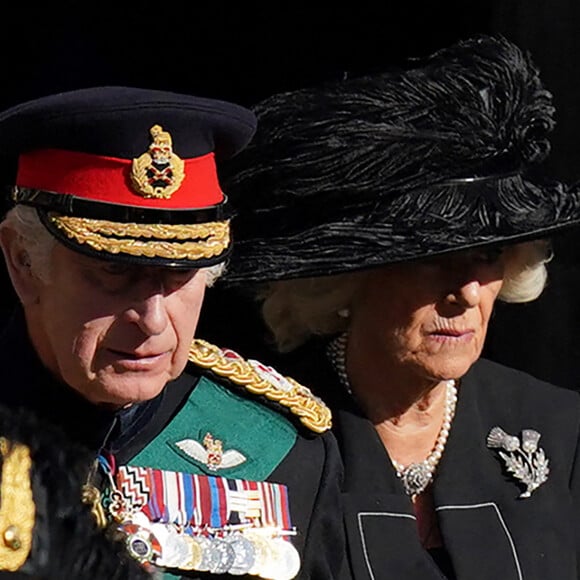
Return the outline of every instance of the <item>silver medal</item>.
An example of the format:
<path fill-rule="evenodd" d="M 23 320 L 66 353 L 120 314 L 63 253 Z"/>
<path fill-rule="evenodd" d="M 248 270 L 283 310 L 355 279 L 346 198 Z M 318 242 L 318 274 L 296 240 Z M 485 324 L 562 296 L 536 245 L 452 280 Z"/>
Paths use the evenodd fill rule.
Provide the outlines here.
<path fill-rule="evenodd" d="M 247 538 L 240 533 L 234 533 L 223 538 L 223 540 L 231 545 L 235 554 L 235 558 L 228 572 L 233 575 L 241 575 L 246 574 L 253 568 L 256 558 L 256 550 L 253 543 Z"/>
<path fill-rule="evenodd" d="M 155 537 L 159 543 L 160 553 L 158 557 L 155 562 L 156 565 L 162 566 L 166 566 L 166 558 L 170 552 L 168 544 L 168 530 L 166 526 L 161 523 L 157 522 L 151 524 L 150 527 L 151 532 Z"/>
<path fill-rule="evenodd" d="M 268 539 L 272 552 L 272 556 L 260 573 L 260 576 L 269 580 L 291 580 L 298 574 L 300 567 L 300 558 L 298 553 L 294 546 L 288 541 L 280 537 Z"/>
<path fill-rule="evenodd" d="M 300 556 L 294 545 L 288 540 L 281 538 L 276 538 L 275 540 L 278 556 L 278 560 L 280 564 L 279 569 L 279 575 L 277 576 L 277 580 L 290 580 L 296 577 L 300 570 Z"/>
<path fill-rule="evenodd" d="M 218 538 L 213 538 L 210 547 L 207 553 L 207 565 L 210 573 L 221 574 L 228 572 L 235 560 L 235 554 L 234 550 L 230 544 Z"/>
<path fill-rule="evenodd" d="M 209 571 L 210 567 L 210 562 L 209 560 L 211 549 L 212 540 L 206 536 L 199 535 L 193 537 L 201 547 L 201 560 L 198 565 L 197 570 L 202 571 Z"/>
<path fill-rule="evenodd" d="M 167 562 L 166 567 L 178 568 L 178 569 L 185 565 L 187 565 L 190 559 L 190 550 L 189 545 L 183 535 L 179 534 L 174 528 L 170 528 L 170 531 L 168 535 L 168 547 Z"/>
<path fill-rule="evenodd" d="M 153 533 L 159 541 L 161 548 L 161 554 L 155 563 L 159 566 L 170 568 L 178 568 L 183 564 L 188 562 L 190 554 L 189 546 L 184 538 L 177 531 L 173 526 L 161 523 L 155 523 L 150 527 Z"/>

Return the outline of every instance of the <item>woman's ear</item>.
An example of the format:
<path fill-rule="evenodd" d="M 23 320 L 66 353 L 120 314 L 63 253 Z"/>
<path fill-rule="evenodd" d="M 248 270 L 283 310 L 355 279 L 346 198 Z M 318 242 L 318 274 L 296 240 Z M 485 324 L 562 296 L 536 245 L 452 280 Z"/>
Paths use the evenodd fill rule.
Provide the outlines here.
<path fill-rule="evenodd" d="M 18 296 L 21 303 L 25 306 L 38 303 L 40 286 L 41 282 L 33 273 L 30 258 L 26 249 L 23 245 L 20 237 L 11 227 L 4 227 L 0 229 L 0 246 L 4 255 L 8 273 L 15 291 Z"/>

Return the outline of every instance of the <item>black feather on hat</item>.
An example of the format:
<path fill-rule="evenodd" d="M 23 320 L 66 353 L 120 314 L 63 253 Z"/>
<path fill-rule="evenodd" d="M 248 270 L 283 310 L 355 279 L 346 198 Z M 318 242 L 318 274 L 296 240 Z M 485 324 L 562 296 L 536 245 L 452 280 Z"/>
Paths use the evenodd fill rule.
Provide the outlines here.
<path fill-rule="evenodd" d="M 225 281 L 231 283 L 326 275 L 415 259 L 482 245 L 507 243 L 543 236 L 580 222 L 580 197 L 560 183 L 538 178 L 536 167 L 550 151 L 548 135 L 554 126 L 552 96 L 542 85 L 537 70 L 529 56 L 502 37 L 477 36 L 431 55 L 423 64 L 404 71 L 347 80 L 322 86 L 274 95 L 255 106 L 259 129 L 247 150 L 222 167 L 221 180 L 239 214 L 234 223 L 235 250 Z"/>

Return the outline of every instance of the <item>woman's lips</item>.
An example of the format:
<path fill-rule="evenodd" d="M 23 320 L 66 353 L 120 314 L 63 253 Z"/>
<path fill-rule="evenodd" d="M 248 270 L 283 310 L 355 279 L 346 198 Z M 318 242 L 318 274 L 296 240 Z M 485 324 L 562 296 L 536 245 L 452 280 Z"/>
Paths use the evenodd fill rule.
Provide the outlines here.
<path fill-rule="evenodd" d="M 429 337 L 438 342 L 449 343 L 461 343 L 468 342 L 475 336 L 475 331 L 471 329 L 465 330 L 444 330 L 436 331 L 429 333 Z"/>

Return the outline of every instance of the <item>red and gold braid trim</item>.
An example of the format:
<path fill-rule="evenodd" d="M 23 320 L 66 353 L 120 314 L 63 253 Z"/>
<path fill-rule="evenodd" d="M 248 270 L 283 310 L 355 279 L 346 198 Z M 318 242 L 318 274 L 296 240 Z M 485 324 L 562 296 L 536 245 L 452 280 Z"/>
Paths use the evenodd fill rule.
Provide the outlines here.
<path fill-rule="evenodd" d="M 289 377 L 282 376 L 273 369 L 253 360 L 246 360 L 232 350 L 220 348 L 200 339 L 195 339 L 190 347 L 189 354 L 189 360 L 198 366 L 207 369 L 220 376 L 225 377 L 235 383 L 244 387 L 249 393 L 261 395 L 286 407 L 309 429 L 317 433 L 323 433 L 332 427 L 332 418 L 330 409 L 306 387 Z"/>

